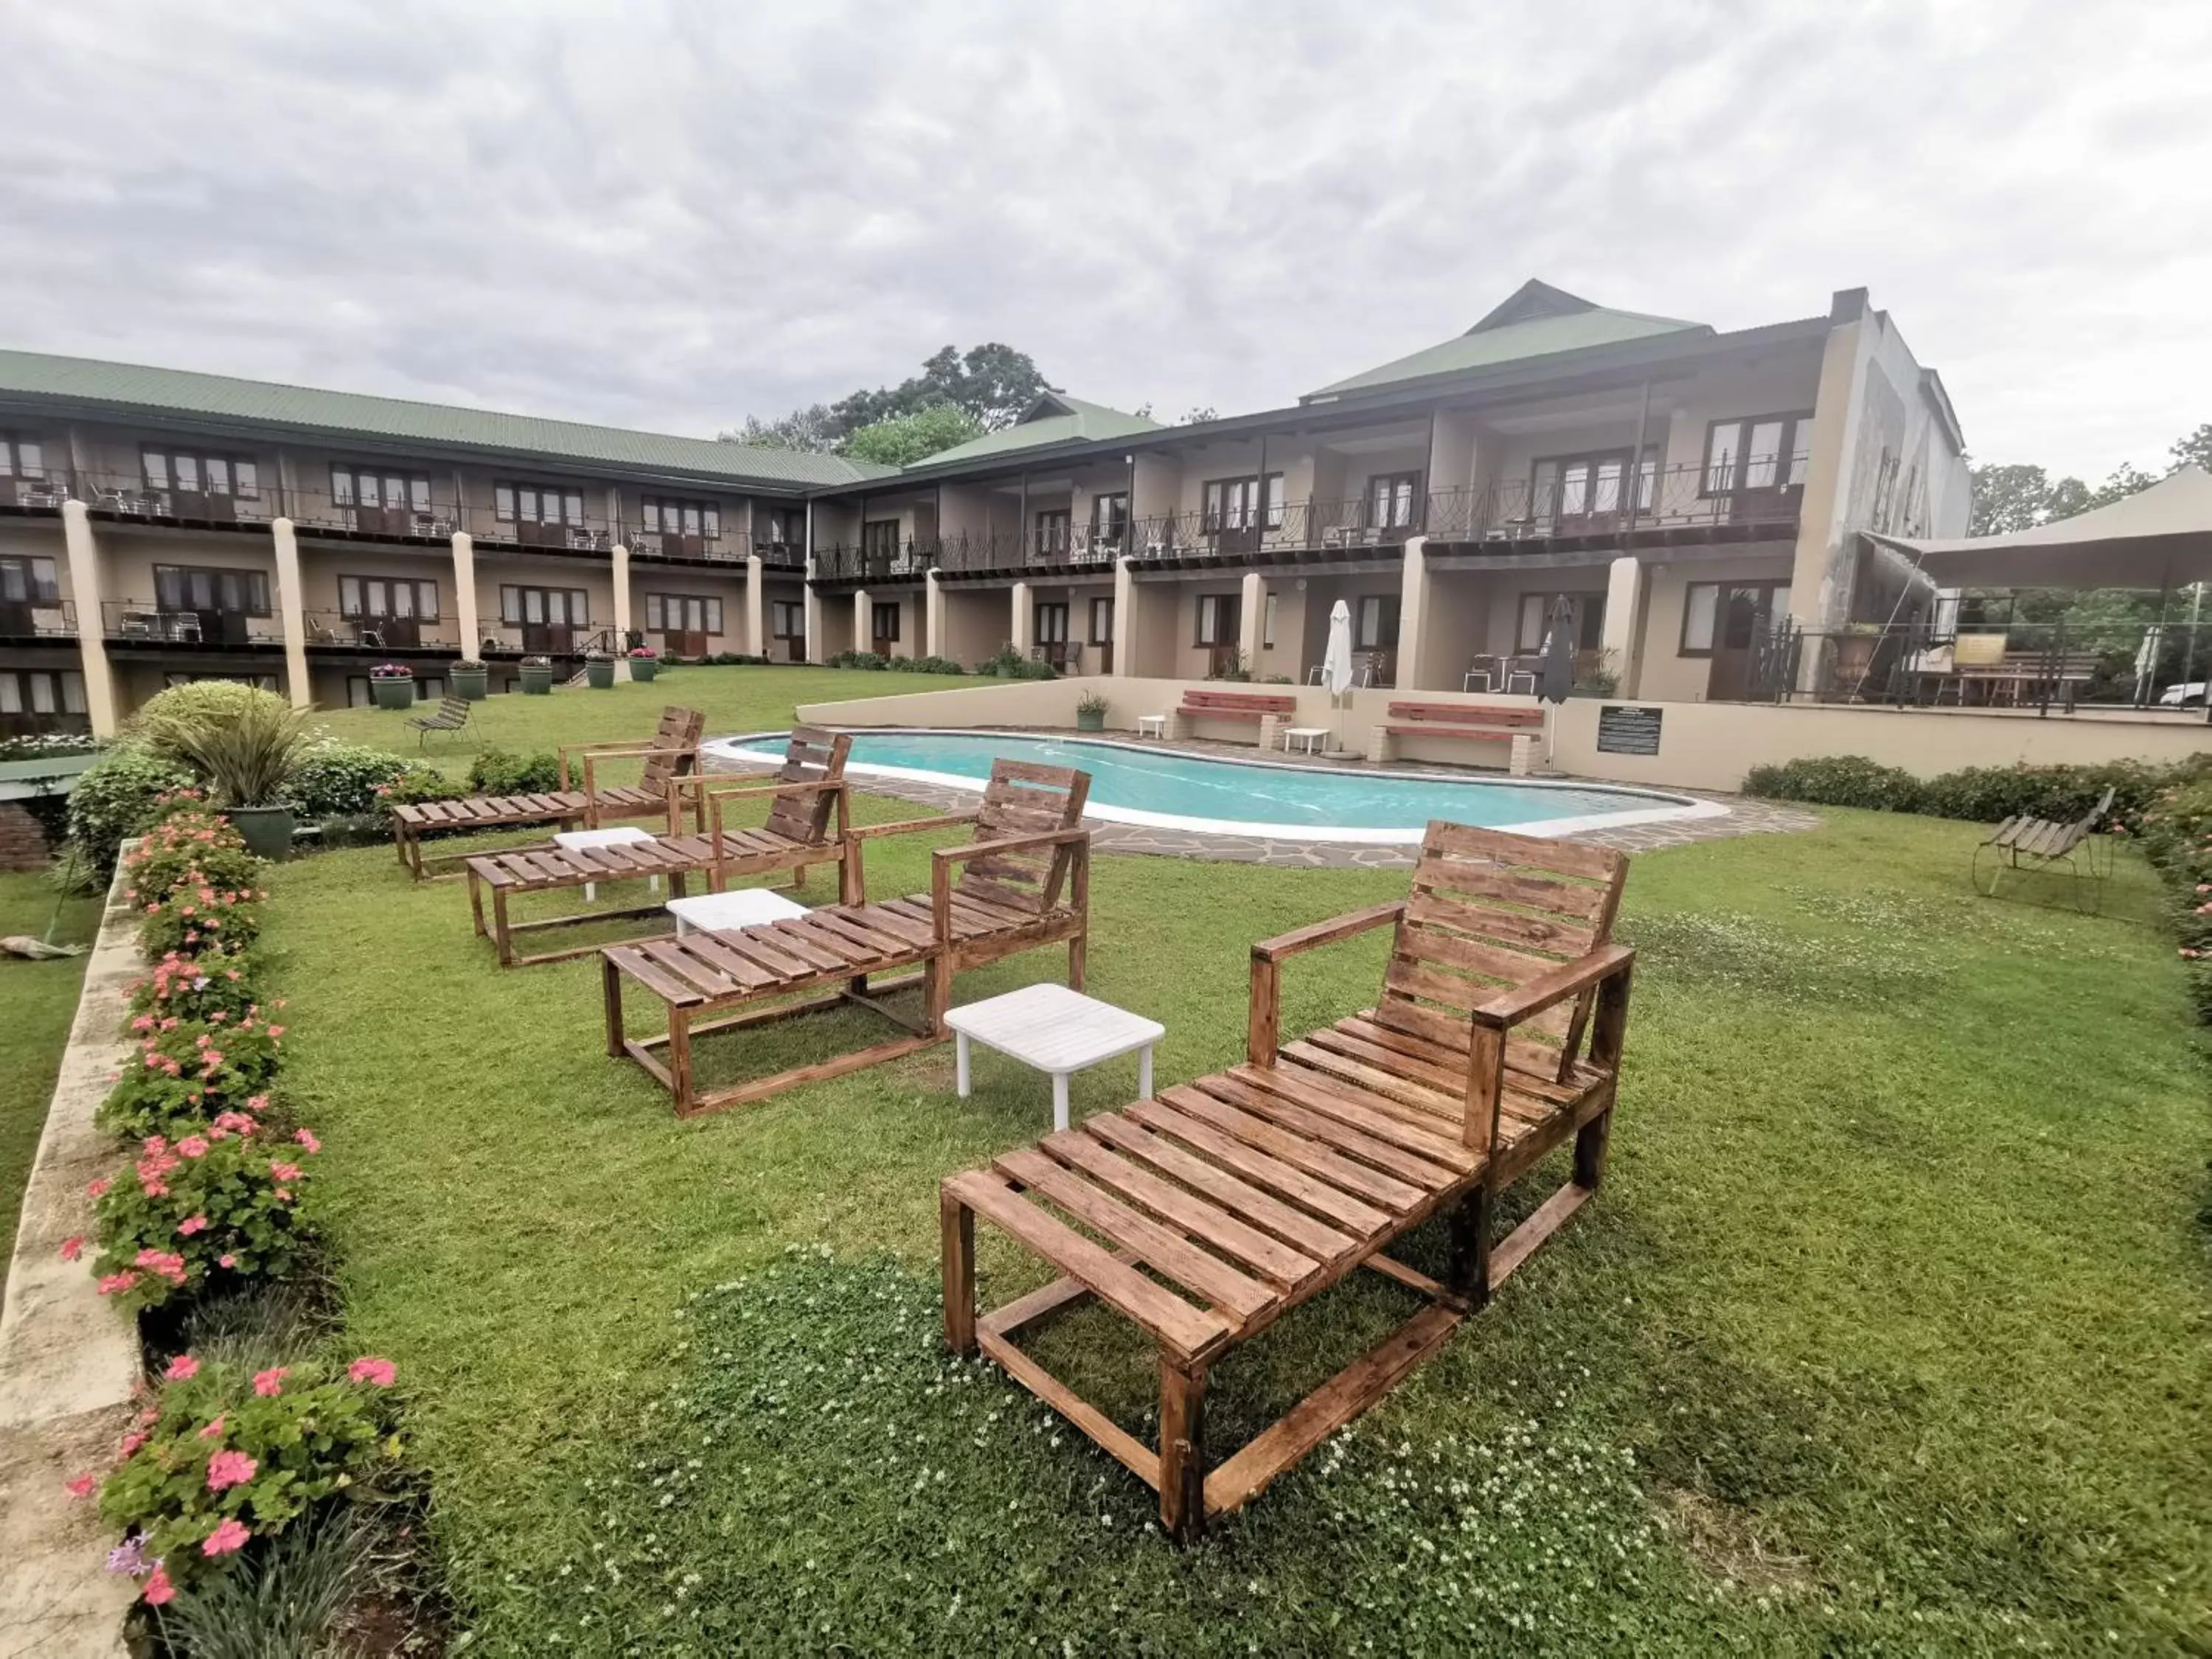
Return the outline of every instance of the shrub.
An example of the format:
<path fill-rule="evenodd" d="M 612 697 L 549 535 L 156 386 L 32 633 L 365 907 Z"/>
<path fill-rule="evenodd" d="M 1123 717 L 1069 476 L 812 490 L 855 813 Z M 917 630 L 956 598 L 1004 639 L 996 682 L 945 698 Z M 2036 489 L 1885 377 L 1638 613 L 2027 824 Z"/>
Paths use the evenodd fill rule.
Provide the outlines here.
<path fill-rule="evenodd" d="M 284 801 L 302 819 L 311 820 L 367 812 L 376 808 L 379 788 L 406 775 L 410 763 L 397 755 L 362 745 L 348 744 L 325 739 L 308 747 L 284 790 Z"/>
<path fill-rule="evenodd" d="M 0 762 L 41 759 L 99 752 L 105 746 L 104 740 L 83 734 L 51 732 L 0 737 Z"/>
<path fill-rule="evenodd" d="M 276 693 L 219 682 L 204 682 L 171 689 L 150 700 L 137 718 L 137 728 L 153 750 L 187 768 L 211 786 L 222 803 L 242 807 L 277 804 L 308 748 L 305 715 Z M 185 694 L 219 692 L 240 696 L 185 697 Z"/>
<path fill-rule="evenodd" d="M 1810 803 L 1912 812 L 1990 823 L 2022 813 L 2064 820 L 2081 817 L 2094 808 L 2108 787 L 2114 792 L 2112 817 L 2132 830 L 2140 828 L 2145 811 L 2165 793 L 2212 776 L 2212 757 L 2199 757 L 2162 769 L 2129 760 L 2089 766 L 2014 766 L 1960 769 L 1923 781 L 1860 756 L 1800 759 L 1778 766 L 1753 767 L 1746 777 L 1745 793 Z"/>
<path fill-rule="evenodd" d="M 96 1114 L 100 1128 L 130 1139 L 193 1133 L 229 1109 L 264 1110 L 264 1091 L 276 1073 L 284 1026 L 263 1018 L 258 1004 L 251 1002 L 234 1018 L 225 1009 L 210 1009 L 207 1018 L 186 1018 L 147 1011 L 134 1016 L 130 1027 L 140 1043 Z"/>
<path fill-rule="evenodd" d="M 260 924 L 258 901 L 267 896 L 264 889 L 208 887 L 176 890 L 162 899 L 140 904 L 139 944 L 144 955 L 152 960 L 173 953 L 191 955 L 243 949 L 258 938 Z"/>
<path fill-rule="evenodd" d="M 461 795 L 463 789 L 435 768 L 412 762 L 405 763 L 403 771 L 390 781 L 374 787 L 369 806 L 364 809 L 374 817 L 383 839 L 389 839 L 389 823 L 382 815 L 389 805 L 454 799 Z M 356 815 L 338 813 L 335 817 L 342 819 Z"/>
<path fill-rule="evenodd" d="M 245 849 L 238 833 L 227 819 L 196 811 L 174 813 L 152 826 L 124 860 L 125 897 L 140 906 L 163 902 L 179 891 L 205 889 L 211 902 L 215 890 L 250 890 L 261 877 L 260 861 Z"/>
<path fill-rule="evenodd" d="M 977 665 L 975 672 L 980 676 L 1025 680 L 1048 680 L 1058 678 L 1057 672 L 1048 663 L 1023 657 L 1011 643 L 1006 643 L 994 656 Z"/>
<path fill-rule="evenodd" d="M 874 652 L 848 651 L 836 653 L 827 659 L 827 666 L 836 669 L 851 669 L 878 671 L 886 669 L 890 665 L 889 659 Z"/>
<path fill-rule="evenodd" d="M 171 687 L 149 698 L 129 723 L 131 729 L 145 739 L 149 726 L 175 725 L 202 726 L 217 726 L 235 720 L 260 700 L 275 697 L 278 695 L 240 682 L 204 679 Z"/>
<path fill-rule="evenodd" d="M 149 975 L 131 983 L 127 1001 L 133 1013 L 163 1019 L 222 1024 L 240 1020 L 258 1004 L 256 964 L 249 955 L 216 953 L 189 957 L 170 952 L 155 963 Z"/>
<path fill-rule="evenodd" d="M 936 654 L 932 654 L 914 660 L 914 666 L 918 672 L 935 675 L 963 676 L 967 672 L 957 661 Z"/>
<path fill-rule="evenodd" d="M 301 1207 L 308 1176 L 303 1162 L 315 1146 L 312 1133 L 298 1131 L 303 1139 L 270 1143 L 250 1114 L 227 1110 L 197 1133 L 143 1139 L 131 1174 L 95 1183 L 99 1291 L 131 1310 L 235 1290 L 286 1273 L 313 1232 Z"/>
<path fill-rule="evenodd" d="M 919 659 L 891 657 L 886 659 L 883 665 L 891 672 L 913 673 L 920 671 Z"/>
<path fill-rule="evenodd" d="M 163 793 L 189 785 L 192 780 L 188 770 L 153 753 L 142 742 L 128 741 L 115 744 L 78 778 L 69 797 L 68 836 L 86 865 L 88 878 L 104 884 L 114 869 L 121 842 L 143 830 Z"/>
<path fill-rule="evenodd" d="M 470 793 L 495 795 L 552 792 L 561 788 L 559 760 L 556 754 L 542 752 L 526 756 L 517 755 L 496 747 L 487 747 L 479 753 L 471 765 L 467 780 Z"/>
<path fill-rule="evenodd" d="M 1745 776 L 1744 793 L 1752 796 L 1889 811 L 1917 811 L 1922 797 L 1922 785 L 1909 772 L 1860 756 L 1808 757 L 1781 764 L 1753 767 Z"/>
<path fill-rule="evenodd" d="M 144 1570 L 143 1595 L 157 1605 L 167 1601 L 178 1584 L 228 1565 L 246 1541 L 277 1535 L 332 1494 L 373 1482 L 393 1468 L 398 1453 L 388 1363 L 364 1356 L 344 1370 L 315 1359 L 255 1373 L 222 1363 L 202 1364 L 186 1354 L 170 1363 L 164 1384 L 122 1441 L 118 1464 L 100 1486 L 101 1517 L 129 1537 L 118 1570 Z"/>

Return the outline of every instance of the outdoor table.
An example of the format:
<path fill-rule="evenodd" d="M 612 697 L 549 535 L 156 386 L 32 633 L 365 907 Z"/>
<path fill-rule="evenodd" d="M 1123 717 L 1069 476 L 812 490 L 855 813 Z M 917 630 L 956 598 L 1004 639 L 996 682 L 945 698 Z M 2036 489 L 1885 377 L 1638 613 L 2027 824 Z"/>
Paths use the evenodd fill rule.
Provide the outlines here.
<path fill-rule="evenodd" d="M 1282 730 L 1283 749 L 1285 753 L 1290 752 L 1293 739 L 1297 740 L 1310 757 L 1325 749 L 1329 730 L 1324 727 L 1290 726 Z"/>
<path fill-rule="evenodd" d="M 947 1012 L 945 1023 L 957 1036 L 956 1084 L 958 1097 L 968 1098 L 971 1092 L 970 1045 L 974 1041 L 1052 1077 L 1054 1128 L 1069 1128 L 1068 1079 L 1073 1073 L 1135 1050 L 1139 1054 L 1139 1098 L 1152 1094 L 1152 1045 L 1165 1035 L 1164 1025 L 1054 983 L 1042 983 Z"/>
<path fill-rule="evenodd" d="M 665 907 L 676 919 L 678 938 L 690 932 L 740 928 L 805 915 L 807 908 L 768 889 L 753 888 L 670 899 Z"/>
<path fill-rule="evenodd" d="M 553 836 L 554 843 L 565 850 L 572 851 L 592 848 L 652 841 L 655 837 L 648 831 L 634 825 L 613 828 L 562 831 Z M 586 902 L 592 902 L 596 896 L 596 882 L 586 882 L 583 890 Z M 659 890 L 659 877 L 649 878 L 650 890 Z"/>
<path fill-rule="evenodd" d="M 1140 715 L 1138 720 L 1138 735 L 1140 740 L 1147 736 L 1164 739 L 1165 725 L 1168 717 L 1164 714 Z"/>

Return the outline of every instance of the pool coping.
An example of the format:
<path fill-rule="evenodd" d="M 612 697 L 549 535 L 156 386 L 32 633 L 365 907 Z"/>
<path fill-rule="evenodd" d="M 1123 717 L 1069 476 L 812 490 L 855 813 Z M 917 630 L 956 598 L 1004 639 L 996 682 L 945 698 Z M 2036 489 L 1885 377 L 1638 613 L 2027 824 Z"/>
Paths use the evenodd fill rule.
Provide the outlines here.
<path fill-rule="evenodd" d="M 1570 838 L 1585 833 L 1725 817 L 1730 809 L 1716 801 L 1680 793 L 1592 781 L 1406 770 L 1391 766 L 1301 763 L 1261 755 L 1201 750 L 1160 740 L 1129 741 L 1097 733 L 998 726 L 950 728 L 908 726 L 841 726 L 854 735 L 990 737 L 1069 741 L 1137 753 L 1165 752 L 1224 765 L 1422 783 L 1500 784 L 1520 789 L 1595 790 L 1667 803 L 1650 809 L 1544 818 L 1489 826 L 1506 832 L 1542 838 Z M 1334 828 L 1318 831 L 1310 825 L 1189 817 L 1092 801 L 1085 816 L 1109 823 L 1198 836 L 1369 847 L 1418 847 L 1425 833 L 1424 826 Z M 848 762 L 848 775 L 979 793 L 986 781 L 927 769 Z M 788 728 L 714 738 L 702 746 L 721 759 L 773 763 L 775 754 L 743 746 L 789 737 Z"/>

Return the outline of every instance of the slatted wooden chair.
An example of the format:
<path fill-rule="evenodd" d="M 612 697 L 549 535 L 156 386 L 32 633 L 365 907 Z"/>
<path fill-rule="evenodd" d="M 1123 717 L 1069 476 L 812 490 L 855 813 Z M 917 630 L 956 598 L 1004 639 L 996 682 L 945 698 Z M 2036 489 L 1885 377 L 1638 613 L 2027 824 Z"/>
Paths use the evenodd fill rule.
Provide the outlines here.
<path fill-rule="evenodd" d="M 563 746 L 559 751 L 561 787 L 558 791 L 395 805 L 390 809 L 398 858 L 416 880 L 426 879 L 428 866 L 468 858 L 465 850 L 426 855 L 424 836 L 554 824 L 564 829 L 662 814 L 668 810 L 668 780 L 696 772 L 705 716 L 699 711 L 672 706 L 666 708 L 652 740 L 641 746 L 618 742 Z M 639 757 L 645 761 L 638 784 L 598 787 L 596 765 L 605 760 Z M 582 759 L 582 789 L 572 788 L 572 756 Z"/>
<path fill-rule="evenodd" d="M 605 942 L 519 956 L 516 935 L 636 918 L 668 919 L 665 904 L 589 910 L 518 921 L 510 915 L 510 901 L 521 895 L 593 888 L 599 882 L 666 878 L 671 896 L 684 896 L 688 878 L 704 874 L 712 891 L 723 891 L 733 878 L 789 872 L 793 889 L 801 890 L 811 865 L 840 862 L 848 855 L 849 811 L 843 775 L 852 737 L 805 726 L 793 729 L 775 781 L 700 773 L 671 776 L 665 786 L 666 834 L 635 842 L 573 849 L 544 843 L 470 856 L 465 863 L 475 934 L 491 939 L 501 967 L 527 966 L 591 954 Z M 730 803 L 765 797 L 772 801 L 765 823 L 758 828 L 730 828 L 725 818 Z M 686 804 L 707 812 L 708 827 L 702 834 L 682 832 Z M 489 892 L 492 920 L 487 927 L 483 898 Z"/>
<path fill-rule="evenodd" d="M 1087 773 L 998 760 L 977 810 L 848 830 L 840 903 L 782 921 L 607 947 L 602 951 L 608 1055 L 631 1058 L 669 1089 L 679 1117 L 719 1109 L 896 1058 L 944 1039 L 951 987 L 957 971 L 1054 942 L 1067 944 L 1069 986 L 1080 990 L 1085 981 L 1088 915 L 1089 832 L 1080 827 L 1090 781 Z M 741 1029 L 844 1001 L 869 1008 L 907 1029 L 905 1037 L 720 1090 L 701 1091 L 694 1078 L 692 1040 L 712 1032 Z M 861 846 L 868 840 L 961 823 L 975 826 L 971 842 L 933 852 L 931 891 L 879 903 L 866 902 Z M 638 1039 L 626 1036 L 623 1003 L 625 981 L 661 1000 L 666 1011 L 666 1033 Z M 923 1016 L 912 1021 L 882 1003 L 883 995 L 919 985 L 925 990 Z M 872 976 L 908 969 L 893 981 Z"/>
<path fill-rule="evenodd" d="M 942 1183 L 945 1340 L 957 1352 L 983 1352 L 1157 1491 L 1164 1528 L 1187 1541 L 1213 1517 L 1237 1509 L 1406 1376 L 1595 1190 L 1601 1180 L 1626 1021 L 1632 951 L 1608 941 L 1627 860 L 1608 850 L 1437 823 L 1429 825 L 1409 898 L 1311 926 L 1253 946 L 1247 1062 L 1064 1131 Z M 1210 1367 L 1287 1312 L 1364 1266 L 1424 1295 L 1426 1307 L 1218 1467 L 1208 1468 L 1201 1415 Z M 1054 1377 L 1015 1342 L 1023 1329 L 1094 1297 L 1133 1322 L 1158 1345 L 1161 1392 L 1158 1445 L 1148 1448 Z M 1279 968 L 1291 956 L 1387 924 L 1395 931 L 1378 1003 L 1309 1036 L 1279 1047 Z M 980 1215 L 1057 1269 L 1058 1279 L 984 1316 L 976 1314 L 973 1232 Z M 1572 1177 L 1493 1250 L 1491 1237 L 1498 1196 L 1568 1139 L 1575 1142 Z M 1384 1253 L 1407 1231 L 1437 1215 L 1449 1221 L 1449 1266 L 1441 1282 Z"/>
<path fill-rule="evenodd" d="M 2102 834 L 2116 797 L 2116 789 L 2109 787 L 2094 806 L 2082 817 L 2071 820 L 2051 820 L 2022 813 L 2007 818 L 1975 849 L 1971 872 L 1976 889 L 1986 896 L 1996 897 L 2007 874 L 2034 874 L 2062 870 L 2071 878 L 2075 908 L 2091 915 L 2101 909 L 2103 883 L 2112 871 L 2112 847 Z"/>

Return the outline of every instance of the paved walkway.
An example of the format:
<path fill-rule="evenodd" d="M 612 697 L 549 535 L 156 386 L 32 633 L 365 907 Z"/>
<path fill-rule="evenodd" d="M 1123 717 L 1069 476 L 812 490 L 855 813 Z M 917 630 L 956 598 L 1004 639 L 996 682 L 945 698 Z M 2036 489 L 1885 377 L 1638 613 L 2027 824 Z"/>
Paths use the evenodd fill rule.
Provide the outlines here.
<path fill-rule="evenodd" d="M 1275 866 L 1411 868 L 1418 860 L 1419 846 L 1378 846 L 1151 828 L 1091 819 L 1094 848 L 1098 851 L 1260 864 Z M 1817 828 L 1820 820 L 1808 811 L 1747 798 L 1671 789 L 1666 793 L 1715 802 L 1729 809 L 1727 816 L 1578 831 L 1565 838 L 1640 853 L 1748 834 L 1794 832 Z M 975 792 L 902 780 L 868 777 L 854 779 L 866 792 L 947 811 L 965 811 L 974 804 Z M 1506 781 L 1504 775 L 1413 762 L 1395 762 L 1384 768 L 1342 756 L 1310 761 L 1292 754 L 1290 763 L 1335 769 L 1424 773 L 1460 780 Z M 1188 738 L 1163 747 L 1194 755 L 1252 760 L 1257 753 L 1252 745 Z M 709 770 L 746 774 L 769 769 L 710 756 Z M 1066 728 L 1002 726 L 1050 738 L 1078 736 Z"/>

